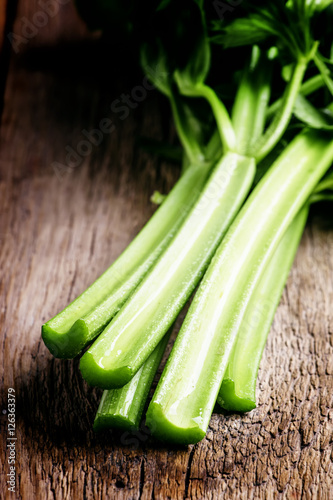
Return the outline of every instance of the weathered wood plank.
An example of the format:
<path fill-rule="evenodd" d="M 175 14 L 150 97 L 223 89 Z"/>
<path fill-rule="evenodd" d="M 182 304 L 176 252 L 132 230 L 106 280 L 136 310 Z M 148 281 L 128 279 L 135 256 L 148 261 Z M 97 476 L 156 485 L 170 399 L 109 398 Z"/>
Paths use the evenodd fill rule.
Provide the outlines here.
<path fill-rule="evenodd" d="M 77 361 L 60 361 L 52 358 L 40 340 L 40 325 L 74 298 L 107 267 L 132 238 L 154 210 L 148 199 L 154 189 L 169 190 L 177 175 L 177 169 L 148 156 L 136 146 L 139 135 L 160 138 L 168 134 L 168 115 L 160 110 L 164 103 L 154 92 L 125 120 L 117 121 L 110 111 L 111 101 L 141 82 L 138 76 L 118 78 L 126 69 L 115 70 L 117 84 L 97 67 L 101 52 L 98 42 L 91 41 L 81 57 L 72 41 L 84 37 L 84 28 L 67 5 L 17 56 L 13 57 L 7 82 L 2 125 L 0 164 L 0 205 L 1 339 L 0 366 L 2 409 L 6 409 L 7 388 L 12 387 L 16 390 L 16 456 L 17 498 L 33 498 L 208 499 L 332 498 L 333 470 L 332 466 L 333 282 L 333 231 L 320 226 L 319 220 L 313 220 L 307 229 L 271 332 L 260 371 L 258 389 L 258 408 L 248 415 L 214 414 L 206 439 L 197 445 L 184 449 L 165 448 L 151 441 L 144 429 L 137 436 L 115 433 L 94 436 L 91 427 L 101 391 L 87 387 L 80 376 Z M 67 145 L 77 151 L 84 129 L 89 131 L 98 127 L 102 118 L 113 118 L 116 130 L 103 136 L 103 142 L 73 168 L 62 170 L 54 167 L 53 162 L 65 163 Z M 8 434 L 6 414 L 1 414 L 1 485 L 5 484 L 8 471 L 6 440 Z M 18 17 L 31 17 L 38 7 L 37 2 L 20 2 Z M 60 43 L 61 48 L 44 51 L 40 47 Z M 7 498 L 5 488 L 1 488 L 0 498 Z"/>

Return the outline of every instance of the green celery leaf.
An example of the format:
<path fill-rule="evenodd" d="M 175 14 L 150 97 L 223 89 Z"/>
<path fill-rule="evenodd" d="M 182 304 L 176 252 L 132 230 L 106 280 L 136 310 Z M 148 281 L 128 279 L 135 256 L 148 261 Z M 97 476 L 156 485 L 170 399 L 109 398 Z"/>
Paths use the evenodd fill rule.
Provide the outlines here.
<path fill-rule="evenodd" d="M 258 16 L 254 15 L 247 18 L 242 18 L 236 19 L 228 25 L 223 28 L 220 34 L 213 37 L 212 40 L 214 43 L 221 44 L 226 48 L 257 44 L 265 40 L 270 36 L 278 34 L 272 25 Z"/>
<path fill-rule="evenodd" d="M 275 44 L 288 49 L 296 58 L 303 49 L 303 41 L 302 41 L 304 29 L 308 29 L 303 22 L 295 22 L 295 14 L 286 8 L 285 0 L 276 0 L 273 2 L 254 2 L 248 0 L 244 0 L 243 4 L 248 13 L 247 17 L 238 17 L 226 25 L 223 21 L 213 23 L 213 31 L 217 32 L 212 41 L 216 43 L 221 44 L 225 47 L 237 47 L 247 45 L 259 44 L 268 39 L 273 37 Z"/>

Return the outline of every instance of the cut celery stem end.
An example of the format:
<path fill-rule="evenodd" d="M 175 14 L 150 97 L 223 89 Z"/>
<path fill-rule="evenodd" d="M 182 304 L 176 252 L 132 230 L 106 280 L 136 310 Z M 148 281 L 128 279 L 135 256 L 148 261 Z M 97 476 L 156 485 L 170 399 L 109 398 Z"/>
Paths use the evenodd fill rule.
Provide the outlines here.
<path fill-rule="evenodd" d="M 108 326 L 81 359 L 80 367 L 83 376 L 90 384 L 110 389 L 127 383 L 148 357 L 169 328 L 193 291 L 209 263 L 218 245 L 244 201 L 252 185 L 255 172 L 255 164 L 253 159 L 241 156 L 234 153 L 227 153 L 213 171 L 197 202 L 170 244 L 113 321 Z"/>
<path fill-rule="evenodd" d="M 308 214 L 308 206 L 305 206 L 289 226 L 251 297 L 233 349 L 229 361 L 217 399 L 220 406 L 229 411 L 248 412 L 256 407 L 256 388 L 257 376 L 262 355 L 270 328 L 288 276 L 293 263 L 306 222 Z"/>
<path fill-rule="evenodd" d="M 47 347 L 54 356 L 60 358 L 72 358 L 79 354 L 83 348 L 97 336 L 119 310 L 166 247 L 181 225 L 187 214 L 197 199 L 206 181 L 211 168 L 208 164 L 189 168 L 178 181 L 164 201 L 145 226 L 126 249 L 108 269 L 85 291 L 62 311 L 42 326 L 42 337 Z"/>
<path fill-rule="evenodd" d="M 105 390 L 102 397 L 94 422 L 94 430 L 97 431 L 113 428 L 119 428 L 129 430 L 138 429 L 143 411 L 153 380 L 161 361 L 164 352 L 170 336 L 169 332 L 160 342 L 156 348 L 129 383 L 119 389 Z"/>
<path fill-rule="evenodd" d="M 146 416 L 146 424 L 154 437 L 166 443 L 171 443 L 183 445 L 194 444 L 202 440 L 205 436 L 205 431 L 200 427 L 196 421 L 193 421 L 190 426 L 187 421 L 183 426 L 176 417 L 175 421 L 174 421 L 166 416 L 162 406 L 154 401 L 152 401 L 149 406 Z"/>
<path fill-rule="evenodd" d="M 288 226 L 305 203 L 313 190 L 330 165 L 333 159 L 333 140 L 322 132 L 311 130 L 294 139 L 251 193 L 218 249 L 198 289 L 175 343 L 147 413 L 147 423 L 158 438 L 162 431 L 156 431 L 158 420 L 163 420 L 163 440 L 177 440 L 180 430 L 188 429 L 188 445 L 195 439 L 193 427 L 204 435 L 207 429 L 234 343 L 251 296 Z"/>
<path fill-rule="evenodd" d="M 230 411 L 243 413 L 248 412 L 256 408 L 255 393 L 255 387 L 248 387 L 247 383 L 247 389 L 243 394 L 239 389 L 235 387 L 236 383 L 228 374 L 228 367 L 222 383 L 217 401 L 220 406 L 224 409 Z"/>

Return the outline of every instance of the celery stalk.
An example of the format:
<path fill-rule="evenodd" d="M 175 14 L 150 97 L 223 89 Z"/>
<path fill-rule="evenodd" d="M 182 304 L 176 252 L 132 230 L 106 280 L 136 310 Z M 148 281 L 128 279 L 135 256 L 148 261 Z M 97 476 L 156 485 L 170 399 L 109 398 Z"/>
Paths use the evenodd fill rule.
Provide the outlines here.
<path fill-rule="evenodd" d="M 215 255 L 202 281 L 179 333 L 147 413 L 147 423 L 154 435 L 160 439 L 188 444 L 197 442 L 204 437 L 218 394 L 234 343 L 252 294 L 286 230 L 332 162 L 333 158 L 333 140 L 321 131 L 310 130 L 296 137 L 277 160 L 256 187 L 239 213 Z"/>
<path fill-rule="evenodd" d="M 231 411 L 247 412 L 256 407 L 256 388 L 257 376 L 260 362 L 268 334 L 289 273 L 296 254 L 305 225 L 308 214 L 308 204 L 300 212 L 288 228 L 251 297 L 244 318 L 237 336 L 237 340 L 230 357 L 217 400 L 222 407 Z"/>
<path fill-rule="evenodd" d="M 272 69 L 272 64 L 267 59 L 265 54 L 261 53 L 259 47 L 254 46 L 252 52 L 251 59 L 248 65 L 243 71 L 241 81 L 237 91 L 232 110 L 231 118 L 237 141 L 237 151 L 243 154 L 247 154 L 251 147 L 254 146 L 261 137 L 264 131 L 266 118 L 267 108 L 270 97 L 271 89 L 270 84 Z"/>
<path fill-rule="evenodd" d="M 216 167 L 209 179 L 198 200 L 175 237 L 152 269 L 147 275 L 119 313 L 82 357 L 80 367 L 83 377 L 91 384 L 107 389 L 122 386 L 132 378 L 165 334 L 188 299 L 203 274 L 223 236 L 238 212 L 252 184 L 255 172 L 255 160 L 232 153 L 227 153 Z"/>
<path fill-rule="evenodd" d="M 42 326 L 42 337 L 47 347 L 54 356 L 60 358 L 72 358 L 79 354 L 83 348 L 97 336 L 119 310 L 166 247 L 181 225 L 187 214 L 197 199 L 211 169 L 209 165 L 192 165 L 182 176 L 161 205 L 149 221 L 126 249 L 110 267 L 85 291 L 62 311 Z"/>
<path fill-rule="evenodd" d="M 263 135 L 253 147 L 252 153 L 258 163 L 266 157 L 273 149 L 282 137 L 290 121 L 296 99 L 301 87 L 302 82 L 308 63 L 307 58 L 301 56 L 294 66 L 291 78 L 286 88 L 283 96 L 281 100 L 281 105 L 278 110 L 272 121 Z"/>

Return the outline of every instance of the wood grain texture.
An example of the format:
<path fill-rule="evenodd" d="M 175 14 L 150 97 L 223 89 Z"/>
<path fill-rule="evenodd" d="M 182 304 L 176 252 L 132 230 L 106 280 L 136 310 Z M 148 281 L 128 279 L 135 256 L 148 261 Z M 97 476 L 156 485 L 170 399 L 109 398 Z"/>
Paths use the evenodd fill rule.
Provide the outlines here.
<path fill-rule="evenodd" d="M 6 410 L 7 389 L 12 386 L 16 392 L 16 461 L 17 483 L 16 494 L 5 493 L 8 470 L 7 414 L 1 413 L 1 481 L 0 498 L 39 499 L 169 499 L 333 499 L 332 435 L 333 315 L 333 229 L 325 228 L 316 217 L 307 228 L 268 340 L 260 370 L 258 386 L 258 408 L 245 416 L 214 412 L 206 439 L 195 446 L 179 449 L 163 447 L 150 439 L 144 427 L 136 436 L 117 432 L 95 436 L 91 429 L 101 391 L 88 387 L 79 374 L 78 361 L 54 360 L 41 341 L 40 326 L 82 291 L 108 266 L 139 230 L 154 210 L 148 199 L 155 188 L 167 193 L 178 175 L 177 169 L 146 154 L 137 145 L 138 136 L 173 140 L 165 104 L 154 91 L 124 121 L 112 116 L 109 104 L 122 93 L 141 83 L 139 75 L 126 76 L 126 61 L 120 69 L 115 62 L 111 77 L 98 65 L 105 55 L 98 41 L 92 40 L 84 46 L 84 53 L 79 53 L 76 41 L 85 36 L 84 26 L 79 23 L 70 5 L 66 5 L 43 33 L 36 36 L 19 55 L 13 55 L 7 80 L 1 128 L 0 200 L 1 344 L 0 356 L 1 410 Z M 55 169 L 54 162 L 65 163 L 68 145 L 76 150 L 84 136 L 82 131 L 97 128 L 103 118 L 114 119 L 115 129 L 74 168 Z M 18 17 L 30 15 L 39 8 L 37 2 L 20 2 Z"/>

